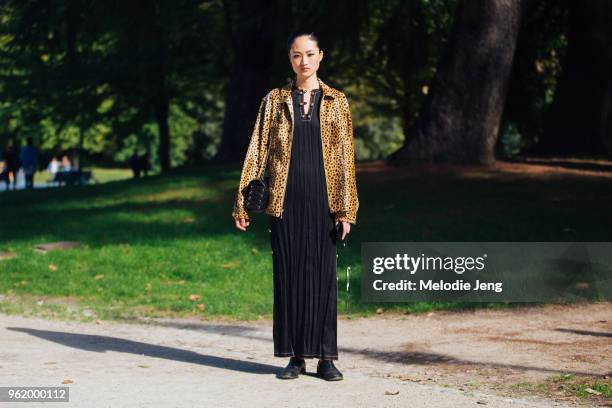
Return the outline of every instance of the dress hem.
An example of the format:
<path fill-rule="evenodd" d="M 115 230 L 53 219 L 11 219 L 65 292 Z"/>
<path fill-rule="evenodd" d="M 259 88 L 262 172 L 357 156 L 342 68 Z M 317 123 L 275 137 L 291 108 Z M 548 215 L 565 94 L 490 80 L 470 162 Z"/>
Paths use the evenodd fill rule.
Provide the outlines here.
<path fill-rule="evenodd" d="M 338 355 L 328 356 L 330 355 L 313 354 L 309 354 L 311 355 L 300 355 L 300 357 L 309 358 L 330 359 L 334 360 L 338 360 Z M 295 357 L 295 353 L 274 353 L 275 358 L 276 357 Z"/>

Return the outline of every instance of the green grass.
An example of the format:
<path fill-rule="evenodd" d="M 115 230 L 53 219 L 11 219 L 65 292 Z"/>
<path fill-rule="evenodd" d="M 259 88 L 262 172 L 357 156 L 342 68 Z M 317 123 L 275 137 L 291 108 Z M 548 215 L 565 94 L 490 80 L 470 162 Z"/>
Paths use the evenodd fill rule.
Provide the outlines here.
<path fill-rule="evenodd" d="M 593 395 L 586 390 L 590 389 L 600 393 L 604 398 L 612 399 L 612 385 L 609 381 L 608 383 L 594 381 L 588 384 L 581 384 L 576 387 L 576 395 L 580 397 L 587 397 Z"/>
<path fill-rule="evenodd" d="M 562 373 L 557 375 L 550 376 L 545 382 L 538 384 L 538 389 L 548 395 L 561 392 L 565 395 L 582 399 L 587 399 L 598 404 L 609 406 L 612 401 L 612 379 L 608 378 L 598 378 L 590 376 L 578 376 L 571 374 Z"/>
<path fill-rule="evenodd" d="M 132 172 L 130 169 L 118 168 L 109 168 L 95 167 L 91 169 L 86 167 L 86 171 L 92 171 L 92 182 L 100 183 L 104 183 L 108 182 L 128 179 L 132 177 Z M 39 172 L 35 174 L 35 183 L 46 183 L 50 182 L 52 178 L 49 172 Z"/>
<path fill-rule="evenodd" d="M 18 257 L 0 262 L 1 310 L 10 313 L 45 313 L 70 316 L 82 315 L 83 308 L 90 308 L 94 313 L 87 317 L 103 319 L 194 314 L 203 318 L 220 317 L 243 319 L 271 317 L 273 301 L 271 259 L 267 215 L 257 215 L 246 233 L 234 229 L 231 212 L 240 169 L 234 166 L 208 165 L 175 170 L 164 176 L 155 175 L 139 180 L 129 179 L 79 187 L 0 193 L 0 251 L 15 251 Z M 417 312 L 435 309 L 482 307 L 488 305 L 447 303 L 402 303 L 360 304 L 360 241 L 610 241 L 612 193 L 609 179 L 567 176 L 563 178 L 499 177 L 476 179 L 449 172 L 426 175 L 406 170 L 406 177 L 389 179 L 372 174 L 359 178 L 360 213 L 350 236 L 348 248 L 339 250 L 339 316 L 345 313 L 345 266 L 351 265 L 350 306 L 351 315 L 370 315 L 381 307 L 387 312 Z M 39 254 L 32 249 L 35 244 L 73 239 L 84 244 L 82 248 Z M 119 175 L 104 169 L 98 177 L 111 179 Z M 189 295 L 198 295 L 200 300 L 191 300 Z"/>

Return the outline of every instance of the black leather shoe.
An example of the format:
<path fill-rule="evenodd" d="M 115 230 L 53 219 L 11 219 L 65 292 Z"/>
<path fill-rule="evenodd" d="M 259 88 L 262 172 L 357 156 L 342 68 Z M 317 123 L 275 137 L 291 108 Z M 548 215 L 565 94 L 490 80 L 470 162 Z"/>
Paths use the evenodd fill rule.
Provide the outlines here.
<path fill-rule="evenodd" d="M 334 365 L 332 360 L 319 360 L 317 367 L 317 376 L 324 379 L 328 381 L 334 381 L 343 380 L 343 375 Z"/>
<path fill-rule="evenodd" d="M 291 357 L 289 362 L 282 372 L 279 376 L 279 378 L 284 379 L 293 379 L 298 378 L 299 374 L 306 372 L 306 366 L 305 361 L 306 360 L 294 357 Z"/>

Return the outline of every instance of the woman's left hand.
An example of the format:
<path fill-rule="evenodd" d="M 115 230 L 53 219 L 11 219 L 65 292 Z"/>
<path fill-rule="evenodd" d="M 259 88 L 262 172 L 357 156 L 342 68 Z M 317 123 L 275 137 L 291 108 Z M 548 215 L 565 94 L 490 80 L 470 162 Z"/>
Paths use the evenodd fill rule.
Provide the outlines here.
<path fill-rule="evenodd" d="M 350 223 L 344 221 L 340 221 L 336 220 L 336 228 L 338 228 L 338 224 L 341 223 L 342 223 L 342 231 L 341 240 L 344 240 L 347 235 L 349 234 L 350 230 Z"/>

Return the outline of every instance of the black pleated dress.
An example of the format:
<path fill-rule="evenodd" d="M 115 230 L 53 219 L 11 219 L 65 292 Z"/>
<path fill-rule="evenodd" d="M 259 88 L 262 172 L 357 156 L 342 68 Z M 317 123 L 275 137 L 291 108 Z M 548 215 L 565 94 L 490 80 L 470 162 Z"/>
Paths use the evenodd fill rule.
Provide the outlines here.
<path fill-rule="evenodd" d="M 338 293 L 336 269 L 336 238 L 334 217 L 329 210 L 320 131 L 319 110 L 322 94 L 319 88 L 311 96 L 313 103 L 311 108 L 303 107 L 311 115 L 301 116 L 300 102 L 301 98 L 300 92 L 295 86 L 293 90 L 294 120 L 294 129 L 284 207 L 283 218 L 269 216 L 270 236 L 273 260 L 274 292 L 273 325 L 274 355 L 279 357 L 298 356 L 337 360 L 337 299 Z"/>

